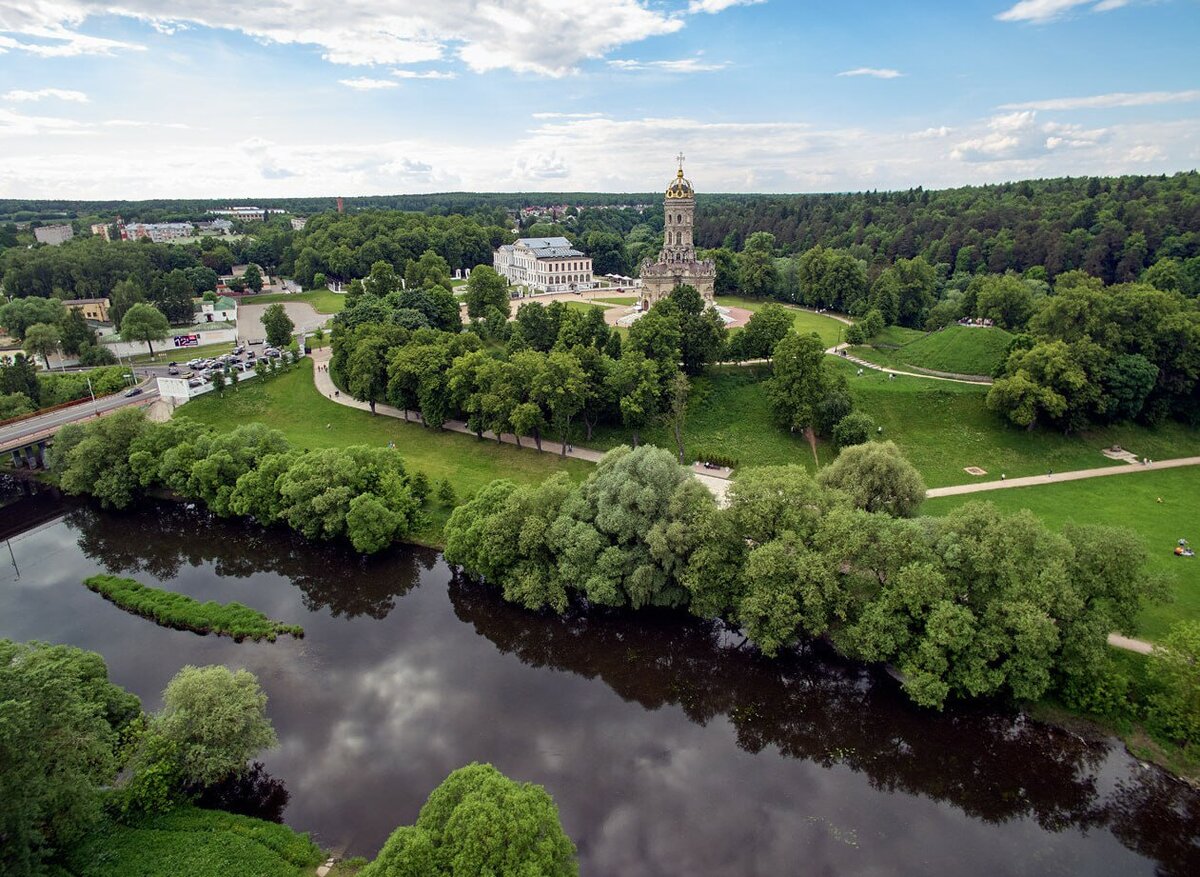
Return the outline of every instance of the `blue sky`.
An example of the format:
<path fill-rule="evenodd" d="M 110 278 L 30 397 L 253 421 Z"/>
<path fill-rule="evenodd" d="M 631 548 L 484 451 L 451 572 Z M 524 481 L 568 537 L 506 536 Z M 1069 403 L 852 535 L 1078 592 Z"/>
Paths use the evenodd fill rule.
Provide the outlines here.
<path fill-rule="evenodd" d="M 1173 172 L 1200 166 L 1200 2 L 1189 0 L 967 0 L 955 3 L 782 0 L 266 0 L 249 5 L 202 0 L 0 0 L 0 197 L 248 197 L 474 190 L 654 190 L 664 185 L 682 148 L 690 175 L 701 191 L 809 192 L 953 185 L 1059 175 Z"/>

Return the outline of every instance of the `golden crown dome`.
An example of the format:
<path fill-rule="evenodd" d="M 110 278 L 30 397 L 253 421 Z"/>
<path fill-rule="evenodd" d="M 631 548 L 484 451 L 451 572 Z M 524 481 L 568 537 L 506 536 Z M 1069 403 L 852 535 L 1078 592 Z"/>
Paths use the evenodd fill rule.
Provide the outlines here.
<path fill-rule="evenodd" d="M 666 190 L 666 198 L 683 199 L 694 197 L 694 190 L 692 184 L 684 177 L 682 167 L 677 173 L 676 177 L 669 185 Z"/>

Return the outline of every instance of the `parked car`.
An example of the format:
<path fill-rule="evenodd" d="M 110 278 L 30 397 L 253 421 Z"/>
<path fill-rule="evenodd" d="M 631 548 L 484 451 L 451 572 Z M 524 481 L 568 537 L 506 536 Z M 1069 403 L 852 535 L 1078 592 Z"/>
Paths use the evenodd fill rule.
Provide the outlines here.
<path fill-rule="evenodd" d="M 180 371 L 178 367 L 173 364 L 168 367 L 168 375 L 174 376 L 179 375 Z"/>
<path fill-rule="evenodd" d="M 268 348 L 264 351 L 264 355 L 271 358 L 276 358 L 280 357 L 280 351 L 274 348 Z"/>
<path fill-rule="evenodd" d="M 123 394 L 127 398 L 134 397 L 142 394 L 143 392 L 142 387 L 132 387 Z"/>
<path fill-rule="evenodd" d="M 203 381 L 197 378 L 193 378 L 188 381 L 188 386 L 192 388 L 196 388 L 202 386 Z"/>

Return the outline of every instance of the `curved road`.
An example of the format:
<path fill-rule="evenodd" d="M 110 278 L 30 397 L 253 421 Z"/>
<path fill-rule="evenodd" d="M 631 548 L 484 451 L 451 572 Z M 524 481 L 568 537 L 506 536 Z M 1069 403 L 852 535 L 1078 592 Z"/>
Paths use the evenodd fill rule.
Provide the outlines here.
<path fill-rule="evenodd" d="M 148 381 L 142 384 L 143 392 L 135 397 L 126 397 L 122 394 L 100 397 L 93 403 L 90 399 L 64 409 L 17 422 L 0 428 L 0 453 L 4 453 L 52 435 L 63 425 L 89 419 L 127 406 L 147 404 L 159 398 L 156 383 Z"/>

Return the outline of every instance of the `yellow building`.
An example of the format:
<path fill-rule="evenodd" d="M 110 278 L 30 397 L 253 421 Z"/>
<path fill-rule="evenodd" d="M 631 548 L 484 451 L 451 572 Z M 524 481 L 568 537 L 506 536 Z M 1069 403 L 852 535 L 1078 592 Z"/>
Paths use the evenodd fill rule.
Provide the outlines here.
<path fill-rule="evenodd" d="M 85 298 L 81 299 L 63 300 L 63 305 L 72 310 L 80 311 L 86 320 L 103 323 L 110 322 L 109 313 L 110 302 L 108 298 Z"/>

